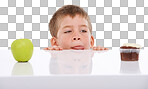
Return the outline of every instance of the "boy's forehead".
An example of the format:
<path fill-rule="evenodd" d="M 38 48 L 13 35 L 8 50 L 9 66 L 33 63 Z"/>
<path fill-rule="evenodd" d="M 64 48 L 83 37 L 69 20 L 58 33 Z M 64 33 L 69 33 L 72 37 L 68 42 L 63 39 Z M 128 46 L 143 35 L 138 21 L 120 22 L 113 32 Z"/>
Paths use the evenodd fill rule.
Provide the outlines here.
<path fill-rule="evenodd" d="M 65 16 L 61 19 L 60 24 L 59 22 L 60 27 L 71 26 L 75 25 L 88 27 L 88 22 L 84 17 L 77 15 L 73 17 L 72 17 L 68 15 L 66 16 Z"/>

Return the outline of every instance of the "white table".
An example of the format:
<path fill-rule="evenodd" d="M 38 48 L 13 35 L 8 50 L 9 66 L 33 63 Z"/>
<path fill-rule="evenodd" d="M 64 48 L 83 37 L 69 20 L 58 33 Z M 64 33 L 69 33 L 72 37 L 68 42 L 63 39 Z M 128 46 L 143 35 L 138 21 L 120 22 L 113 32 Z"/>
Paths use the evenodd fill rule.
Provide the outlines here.
<path fill-rule="evenodd" d="M 74 50 L 54 51 L 34 50 L 33 56 L 32 57 L 29 62 L 23 63 L 16 62 L 12 55 L 11 50 L 0 50 L 0 89 L 148 89 L 148 50 L 141 50 L 140 52 L 139 61 L 129 62 L 121 61 L 120 56 L 120 50 L 99 51 L 85 50 L 86 51 L 78 50 L 80 51 Z"/>

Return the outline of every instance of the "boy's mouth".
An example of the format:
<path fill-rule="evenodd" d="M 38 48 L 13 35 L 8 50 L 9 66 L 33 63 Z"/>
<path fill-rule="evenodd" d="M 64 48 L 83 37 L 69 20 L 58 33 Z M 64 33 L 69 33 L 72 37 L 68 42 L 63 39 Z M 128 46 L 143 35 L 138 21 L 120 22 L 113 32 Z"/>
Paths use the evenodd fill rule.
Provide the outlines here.
<path fill-rule="evenodd" d="M 71 49 L 78 50 L 84 50 L 84 46 L 79 45 L 77 46 L 71 47 Z"/>

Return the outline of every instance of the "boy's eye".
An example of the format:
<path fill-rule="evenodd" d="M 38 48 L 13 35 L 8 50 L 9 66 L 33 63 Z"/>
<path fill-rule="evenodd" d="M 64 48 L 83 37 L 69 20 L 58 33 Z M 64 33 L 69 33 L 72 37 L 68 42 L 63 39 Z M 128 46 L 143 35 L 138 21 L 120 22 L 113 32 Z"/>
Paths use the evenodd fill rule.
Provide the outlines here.
<path fill-rule="evenodd" d="M 69 33 L 73 31 L 67 31 L 63 33 Z"/>
<path fill-rule="evenodd" d="M 85 30 L 81 30 L 81 32 L 86 33 L 84 32 L 88 32 Z"/>

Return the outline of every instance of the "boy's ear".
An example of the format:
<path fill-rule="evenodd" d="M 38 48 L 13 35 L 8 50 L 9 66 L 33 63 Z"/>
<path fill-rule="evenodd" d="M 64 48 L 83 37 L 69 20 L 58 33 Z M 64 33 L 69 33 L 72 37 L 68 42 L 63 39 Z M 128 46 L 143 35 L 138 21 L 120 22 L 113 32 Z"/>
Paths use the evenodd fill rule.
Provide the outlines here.
<path fill-rule="evenodd" d="M 94 38 L 91 34 L 91 41 L 90 39 L 91 45 L 92 48 L 94 45 Z"/>
<path fill-rule="evenodd" d="M 57 42 L 57 38 L 56 37 L 52 37 L 50 41 L 51 42 L 51 46 L 58 46 Z"/>

